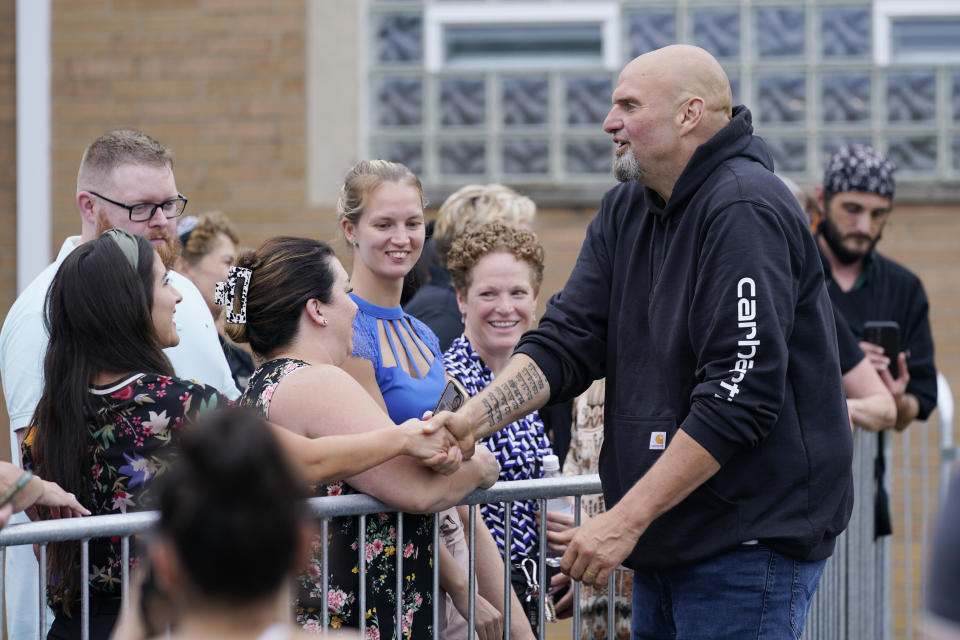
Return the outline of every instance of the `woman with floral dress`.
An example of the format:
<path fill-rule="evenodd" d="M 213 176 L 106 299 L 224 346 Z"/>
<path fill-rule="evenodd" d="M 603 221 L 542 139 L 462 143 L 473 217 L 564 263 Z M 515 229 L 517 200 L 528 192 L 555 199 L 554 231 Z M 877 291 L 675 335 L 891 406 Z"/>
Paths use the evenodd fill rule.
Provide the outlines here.
<path fill-rule="evenodd" d="M 333 495 L 364 492 L 406 512 L 427 513 L 452 505 L 479 486 L 488 486 L 496 480 L 497 464 L 485 449 L 447 476 L 432 470 L 407 455 L 392 457 L 381 452 L 385 446 L 396 447 L 392 454 L 407 453 L 433 463 L 459 462 L 459 450 L 445 432 L 423 434 L 424 424 L 412 418 L 397 426 L 358 383 L 339 366 L 350 354 L 357 304 L 350 298 L 347 274 L 327 244 L 302 238 L 274 238 L 254 252 L 241 255 L 237 264 L 248 279 L 243 322 L 229 325 L 230 336 L 237 342 L 247 342 L 265 362 L 254 373 L 240 403 L 256 407 L 269 421 L 310 438 L 339 435 L 353 438 L 356 455 L 377 456 L 384 463 L 341 482 L 316 485 L 315 495 Z M 430 530 L 410 517 L 403 520 L 403 541 L 397 541 L 396 514 L 368 515 L 364 552 L 366 576 L 366 611 L 359 612 L 359 559 L 357 518 L 337 518 L 331 521 L 327 569 L 320 564 L 322 540 L 315 540 L 315 553 L 307 573 L 299 577 L 295 619 L 307 629 L 319 629 L 326 608 L 331 626 L 364 627 L 366 638 L 429 638 L 432 600 Z M 404 584 L 402 621 L 395 621 L 395 575 L 397 557 L 403 557 Z M 329 580 L 327 594 L 322 590 L 324 570 Z M 433 454 L 449 450 L 447 462 Z"/>
<path fill-rule="evenodd" d="M 78 500 L 95 515 L 139 510 L 152 506 L 154 480 L 165 473 L 183 425 L 198 414 L 227 402 L 214 388 L 174 377 L 172 367 L 162 350 L 180 342 L 172 316 L 181 296 L 171 285 L 160 257 L 146 239 L 113 229 L 74 250 L 61 265 L 48 292 L 45 320 L 51 337 L 43 365 L 46 384 L 24 444 L 23 465 L 77 495 Z M 56 616 L 47 638 L 79 637 L 81 625 L 79 543 L 51 543 L 47 563 L 47 596 Z M 90 638 L 108 638 L 119 612 L 122 559 L 120 539 L 93 539 L 89 545 Z M 130 568 L 139 564 L 141 552 L 131 549 Z"/>

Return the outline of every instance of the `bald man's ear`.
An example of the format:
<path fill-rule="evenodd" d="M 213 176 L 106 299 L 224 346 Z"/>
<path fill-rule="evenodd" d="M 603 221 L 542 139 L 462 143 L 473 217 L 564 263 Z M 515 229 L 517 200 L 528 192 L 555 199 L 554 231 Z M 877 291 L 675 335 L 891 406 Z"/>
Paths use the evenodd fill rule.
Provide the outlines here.
<path fill-rule="evenodd" d="M 685 135 L 696 129 L 703 117 L 705 105 L 704 100 L 700 97 L 695 96 L 688 99 L 680 105 L 676 117 L 680 136 Z"/>

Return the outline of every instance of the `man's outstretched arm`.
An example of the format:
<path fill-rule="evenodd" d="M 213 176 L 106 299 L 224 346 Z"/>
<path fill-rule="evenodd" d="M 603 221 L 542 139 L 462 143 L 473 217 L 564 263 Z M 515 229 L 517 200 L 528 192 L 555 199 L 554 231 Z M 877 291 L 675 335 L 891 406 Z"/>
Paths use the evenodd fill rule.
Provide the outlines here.
<path fill-rule="evenodd" d="M 438 422 L 457 439 L 466 459 L 472 455 L 475 441 L 493 433 L 546 404 L 550 396 L 549 384 L 543 372 L 533 359 L 521 352 L 512 357 L 502 372 L 485 388 L 470 400 L 456 413 L 442 412 L 432 419 L 432 423 Z"/>

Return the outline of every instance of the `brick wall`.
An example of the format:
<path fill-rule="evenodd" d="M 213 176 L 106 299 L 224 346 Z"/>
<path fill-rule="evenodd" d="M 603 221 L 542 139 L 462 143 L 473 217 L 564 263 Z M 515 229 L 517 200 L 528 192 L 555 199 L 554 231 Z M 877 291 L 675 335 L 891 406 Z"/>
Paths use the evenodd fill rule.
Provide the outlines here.
<path fill-rule="evenodd" d="M 143 129 L 173 150 L 178 187 L 189 199 L 188 212 L 222 209 L 238 224 L 245 243 L 255 244 L 278 230 L 316 235 L 320 216 L 307 214 L 305 178 L 305 0 L 178 0 L 159 3 L 133 0 L 54 0 L 52 9 L 53 71 L 53 108 L 54 244 L 79 228 L 74 202 L 76 169 L 84 146 L 110 128 L 131 127 Z"/>

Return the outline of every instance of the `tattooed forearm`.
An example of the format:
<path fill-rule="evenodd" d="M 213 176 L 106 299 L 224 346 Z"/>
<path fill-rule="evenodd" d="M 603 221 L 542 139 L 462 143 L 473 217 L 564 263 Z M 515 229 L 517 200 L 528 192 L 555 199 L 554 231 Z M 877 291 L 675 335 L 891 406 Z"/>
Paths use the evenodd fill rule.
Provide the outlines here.
<path fill-rule="evenodd" d="M 526 365 L 517 376 L 519 377 L 525 377 L 534 391 L 530 396 L 531 397 L 538 391 L 543 389 L 545 383 L 539 368 L 531 364 Z"/>
<path fill-rule="evenodd" d="M 534 410 L 540 405 L 534 402 L 538 395 L 546 386 L 545 379 L 536 364 L 528 364 L 511 376 L 495 380 L 481 396 L 480 400 L 484 409 L 486 427 L 492 432 Z"/>
<path fill-rule="evenodd" d="M 499 405 L 488 396 L 481 399 L 485 410 L 487 418 L 487 423 L 490 429 L 495 430 L 503 417 Z"/>
<path fill-rule="evenodd" d="M 522 395 L 525 397 L 533 397 L 533 391 L 525 378 L 521 373 L 514 378 L 522 387 Z"/>
<path fill-rule="evenodd" d="M 506 380 L 507 391 L 510 402 L 510 410 L 515 412 L 520 410 L 524 398 L 520 392 L 519 388 L 515 379 Z"/>

